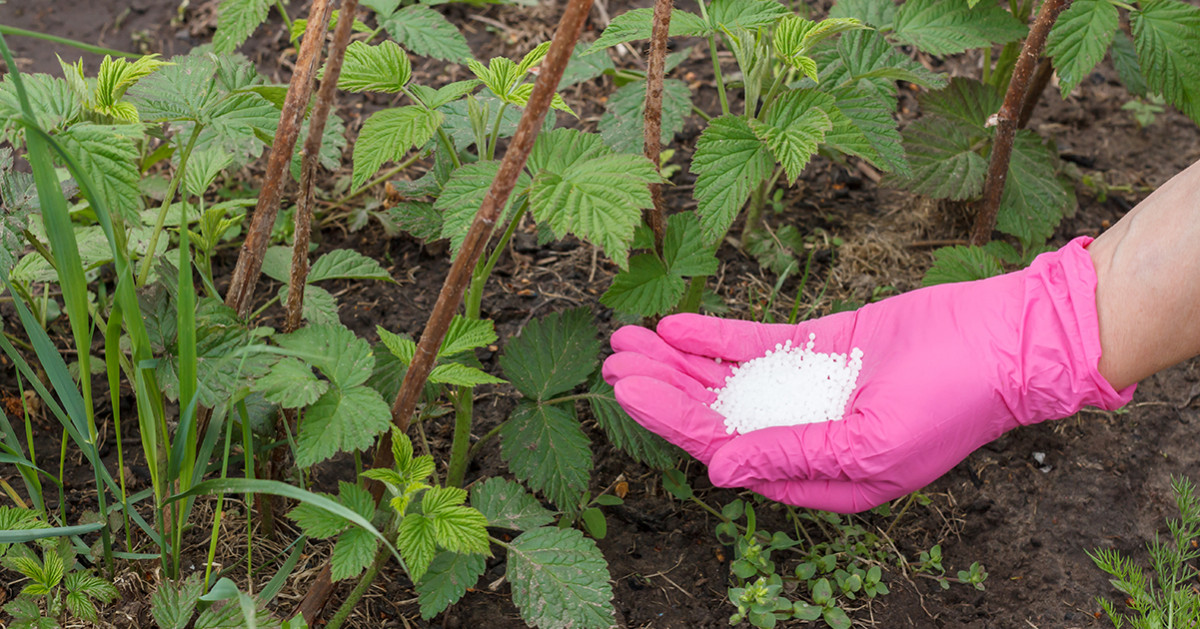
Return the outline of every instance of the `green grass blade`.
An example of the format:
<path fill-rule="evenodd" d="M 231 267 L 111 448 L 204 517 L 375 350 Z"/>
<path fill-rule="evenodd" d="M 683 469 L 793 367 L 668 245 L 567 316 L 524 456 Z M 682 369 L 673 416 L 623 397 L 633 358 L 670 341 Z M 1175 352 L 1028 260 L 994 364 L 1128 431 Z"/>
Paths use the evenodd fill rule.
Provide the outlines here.
<path fill-rule="evenodd" d="M 22 543 L 50 537 L 64 537 L 91 533 L 107 528 L 103 522 L 90 523 L 92 524 L 25 530 L 0 530 L 0 544 Z"/>
<path fill-rule="evenodd" d="M 294 546 L 290 554 L 271 579 L 257 595 L 258 600 L 264 605 L 269 604 L 282 589 L 291 575 L 306 546 L 307 537 L 302 536 L 293 542 Z"/>
<path fill-rule="evenodd" d="M 370 522 L 354 511 L 329 498 L 277 481 L 259 479 L 227 478 L 209 480 L 200 483 L 188 490 L 172 496 L 166 500 L 166 504 L 197 495 L 233 492 L 240 493 L 254 493 L 274 495 L 293 499 L 327 511 L 340 517 L 363 529 L 382 542 L 389 551 L 407 572 L 407 566 L 393 545 Z"/>

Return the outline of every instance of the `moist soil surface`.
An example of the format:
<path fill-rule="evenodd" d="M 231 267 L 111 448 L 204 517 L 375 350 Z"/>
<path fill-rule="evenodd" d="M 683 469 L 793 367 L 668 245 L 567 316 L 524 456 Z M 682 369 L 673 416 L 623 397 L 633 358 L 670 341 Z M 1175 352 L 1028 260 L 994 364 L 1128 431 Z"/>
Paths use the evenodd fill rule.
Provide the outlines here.
<path fill-rule="evenodd" d="M 1180 475 L 1200 480 L 1200 409 L 1193 403 L 1200 390 L 1200 363 L 1191 360 L 1142 382 L 1131 404 L 1120 412 L 1085 411 L 1071 418 L 1016 430 L 979 450 L 925 490 L 930 504 L 914 506 L 900 519 L 864 513 L 853 521 L 879 534 L 889 529 L 893 550 L 913 562 L 921 551 L 941 543 L 949 576 L 979 561 L 989 574 L 982 591 L 960 583 L 944 590 L 938 582 L 891 564 L 884 568 L 890 594 L 854 604 L 849 614 L 859 626 L 985 629 L 1104 627 L 1096 597 L 1124 600 L 1086 554 L 1097 548 L 1115 548 L 1146 564 L 1145 547 L 1176 513 L 1169 479 Z M 676 501 L 662 490 L 660 473 L 636 463 L 610 445 L 585 413 L 594 458 L 593 491 L 628 482 L 625 505 L 607 508 L 608 536 L 599 542 L 610 568 L 619 626 L 678 629 L 728 626 L 731 549 L 717 542 L 714 517 L 692 503 Z M 774 226 L 793 224 L 805 234 L 820 229 L 844 242 L 833 255 L 819 255 L 803 302 L 826 314 L 837 300 L 863 300 L 918 288 L 934 244 L 964 238 L 968 224 L 964 209 L 942 206 L 878 185 L 872 171 L 817 159 L 783 198 L 783 211 L 769 217 Z M 1129 98 L 1107 60 L 1065 100 L 1051 83 L 1030 123 L 1084 174 L 1099 176 L 1114 187 L 1102 203 L 1095 188 L 1078 186 L 1079 211 L 1062 224 L 1052 244 L 1102 231 L 1153 189 L 1200 157 L 1200 130 L 1173 110 L 1143 129 L 1121 107 Z M 0 22 L 120 49 L 177 54 L 211 39 L 217 1 L 135 0 L 50 1 L 11 0 L 0 8 Z M 598 300 L 616 269 L 588 245 L 571 240 L 539 248 L 533 230 L 518 234 L 484 297 L 484 315 L 495 320 L 502 340 L 533 319 L 563 308 L 584 306 L 595 312 L 606 335 L 618 326 Z M 342 322 L 373 342 L 375 325 L 418 335 L 448 266 L 444 248 L 424 246 L 406 237 L 385 238 L 374 224 L 352 234 L 336 221 L 319 234 L 321 250 L 351 247 L 382 262 L 399 284 L 342 283 L 329 288 L 340 298 Z M 387 568 L 350 620 L 357 627 L 523 627 L 503 577 L 504 561 L 495 557 L 477 587 L 452 609 L 428 622 L 420 619 L 414 590 L 397 568 Z M 448 6 L 443 9 L 467 35 L 477 56 L 518 55 L 551 34 L 560 6 Z M 760 317 L 776 278 L 727 244 L 717 285 L 732 317 Z M 130 566 L 116 579 L 124 597 L 102 612 L 106 626 L 151 627 L 148 598 L 158 574 L 153 566 Z M 275 16 L 242 49 L 272 80 L 287 81 L 291 51 Z M 694 52 L 673 75 L 690 83 L 695 104 L 711 114 L 718 109 L 706 49 L 685 40 Z M 9 37 L 21 70 L 59 74 L 56 53 L 73 60 L 77 52 L 28 38 Z M 284 615 L 305 595 L 330 550 L 319 545 L 303 557 L 276 603 Z M 593 127 L 612 84 L 599 78 L 564 94 L 581 114 L 579 125 Z M 503 420 L 515 401 L 510 390 L 484 388 L 477 404 L 477 436 Z M 68 514 L 95 504 L 90 472 L 81 464 L 68 474 Z M 718 508 L 740 494 L 710 487 L 702 466 L 692 461 L 683 468 L 700 498 Z M 246 518 L 237 501 L 225 522 L 231 541 L 223 566 L 240 561 Z M 612 16 L 647 3 L 619 1 L 594 7 L 584 38 L 593 38 Z M 346 96 L 340 109 L 352 129 L 385 101 Z M 38 462 L 50 470 L 57 464 L 57 430 L 43 417 Z M 347 458 L 313 471 L 318 486 L 327 488 L 354 475 Z M 504 472 L 497 446 L 473 462 L 467 481 Z M 425 62 L 415 70 L 432 84 L 461 78 L 466 69 Z M 674 207 L 687 207 L 692 175 L 676 174 L 667 197 Z M 443 421 L 429 424 L 431 446 L 448 450 L 452 426 Z M 947 61 L 953 74 L 977 76 L 978 55 Z M 671 146 L 689 155 L 699 130 L 693 121 Z M 783 525 L 778 510 L 760 506 L 760 529 Z M 794 277 L 782 285 L 787 304 L 768 306 L 784 317 L 798 286 Z M 900 114 L 904 122 L 917 115 L 915 99 L 905 93 Z M 199 566 L 208 541 L 205 531 L 188 551 Z M 235 250 L 218 259 L 217 275 L 229 275 Z M 134 484 L 146 482 L 144 466 L 130 464 Z M 105 427 L 107 457 L 115 469 L 111 432 Z M 284 540 L 296 533 L 284 519 L 278 536 Z M 291 4 L 292 17 L 304 17 L 307 3 Z M 636 55 L 627 54 L 616 62 L 637 68 Z M 262 171 L 249 170 L 247 187 L 254 188 Z M 7 584 L 0 595 L 14 597 L 21 585 Z M 14 470 L 2 468 L 0 476 L 17 486 Z M 824 0 L 811 8 L 818 17 L 829 9 Z M 495 354 L 483 352 L 484 365 L 495 367 Z M 17 395 L 9 374 L 4 397 Z M 260 554 L 282 545 L 263 540 Z M 84 54 L 91 73 L 100 58 Z M 275 288 L 260 285 L 259 295 L 272 295 Z M 350 590 L 343 584 L 331 606 Z M 266 325 L 281 314 L 268 310 Z M 830 288 L 817 297 L 827 275 Z"/>

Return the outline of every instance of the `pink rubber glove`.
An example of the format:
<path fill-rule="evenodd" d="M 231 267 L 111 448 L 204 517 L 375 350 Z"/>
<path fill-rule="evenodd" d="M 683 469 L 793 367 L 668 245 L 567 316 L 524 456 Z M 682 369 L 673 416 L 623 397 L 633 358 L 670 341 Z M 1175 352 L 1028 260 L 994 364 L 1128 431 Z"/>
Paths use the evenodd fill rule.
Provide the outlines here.
<path fill-rule="evenodd" d="M 846 312 L 795 325 L 769 325 L 684 314 L 663 318 L 655 332 L 634 325 L 619 329 L 610 340 L 615 353 L 604 362 L 603 375 L 615 387 L 616 399 L 635 419 L 708 465 L 711 482 L 720 487 L 746 487 L 781 502 L 846 513 L 863 511 L 926 486 L 984 444 L 1015 427 L 1068 416 L 1087 405 L 1113 410 L 1129 402 L 1136 385 L 1118 392 L 1096 371 L 1101 353 L 1095 300 L 1096 276 L 1086 247 L 1092 240 L 1080 237 L 1057 251 L 1040 255 L 1028 269 L 985 280 L 923 288 Z M 756 358 L 786 339 L 803 346 L 811 332 L 816 334 L 814 352 L 847 353 L 856 346 L 864 352 L 862 369 L 842 420 L 754 431 L 744 435 L 728 435 L 721 416 L 707 407 L 716 397 L 705 387 L 722 388 L 733 363 Z"/>

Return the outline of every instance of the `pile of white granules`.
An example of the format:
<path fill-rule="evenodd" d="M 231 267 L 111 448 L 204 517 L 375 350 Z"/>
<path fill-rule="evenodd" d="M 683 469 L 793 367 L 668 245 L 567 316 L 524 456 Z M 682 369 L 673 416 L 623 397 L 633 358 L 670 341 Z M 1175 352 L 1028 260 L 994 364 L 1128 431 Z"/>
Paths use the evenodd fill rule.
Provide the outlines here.
<path fill-rule="evenodd" d="M 805 347 L 793 347 L 790 340 L 767 351 L 764 356 L 747 361 L 733 368 L 722 389 L 709 389 L 717 394 L 717 399 L 710 405 L 711 409 L 723 415 L 727 433 L 743 433 L 774 426 L 789 426 L 842 419 L 845 406 L 854 390 L 862 364 L 863 352 L 855 347 L 848 355 L 813 352 L 815 334 L 811 334 Z"/>

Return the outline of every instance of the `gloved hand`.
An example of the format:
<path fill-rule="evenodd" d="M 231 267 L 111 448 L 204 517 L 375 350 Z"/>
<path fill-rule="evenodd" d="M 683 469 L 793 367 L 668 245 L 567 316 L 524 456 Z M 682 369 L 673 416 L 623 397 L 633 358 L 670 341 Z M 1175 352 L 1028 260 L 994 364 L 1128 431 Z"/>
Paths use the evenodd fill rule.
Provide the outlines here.
<path fill-rule="evenodd" d="M 1095 297 L 1096 275 L 1086 248 L 1091 239 L 1079 238 L 1057 251 L 1041 255 L 1025 270 L 985 280 L 923 288 L 846 312 L 794 325 L 768 325 L 685 314 L 663 318 L 655 332 L 634 325 L 619 329 L 610 340 L 615 353 L 603 365 L 604 378 L 615 387 L 616 399 L 638 422 L 707 463 L 711 482 L 720 487 L 746 487 L 781 502 L 846 513 L 865 510 L 926 486 L 982 445 L 1015 427 L 1068 416 L 1087 405 L 1113 410 L 1130 401 L 1136 384 L 1118 392 L 1096 371 L 1101 353 Z M 861 371 L 842 420 L 727 434 L 722 417 L 707 406 L 734 364 L 757 357 L 786 340 L 801 346 L 816 334 L 814 352 L 847 353 L 858 347 L 864 352 Z"/>

